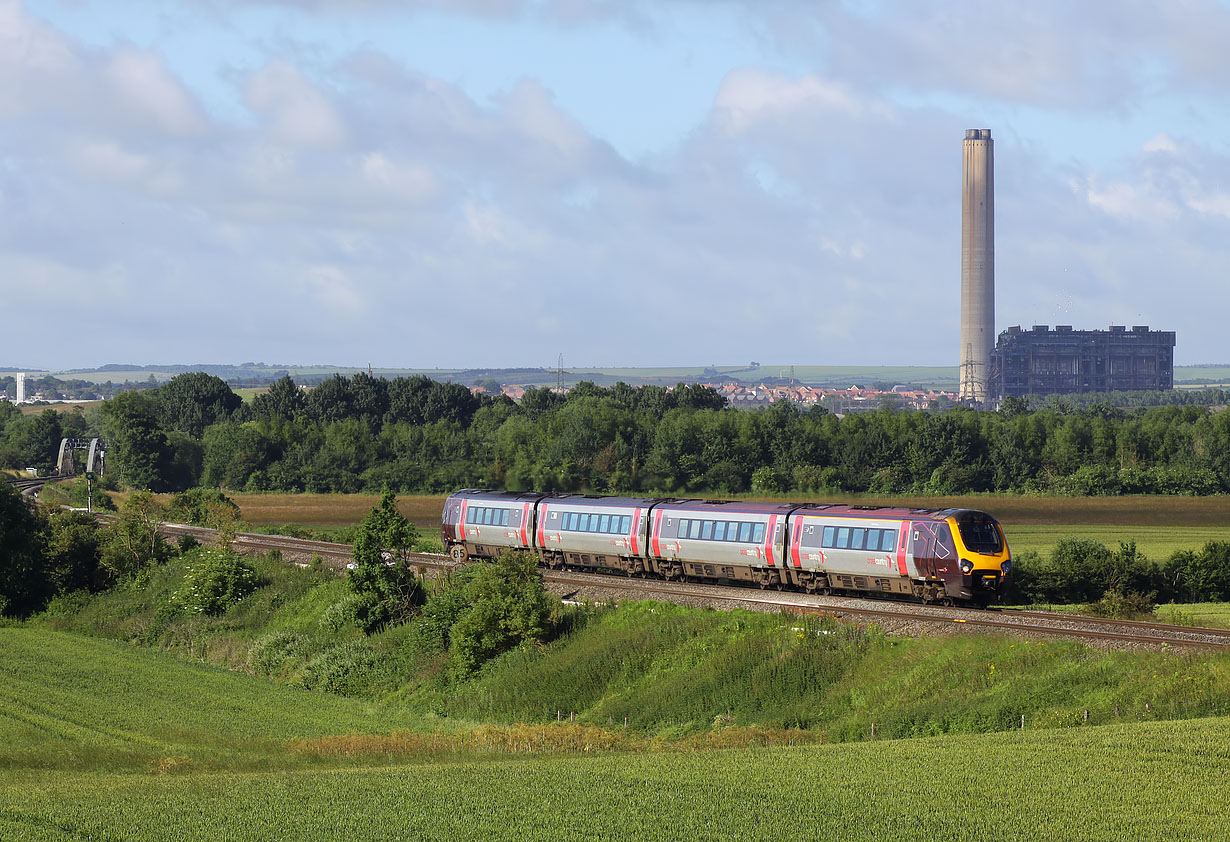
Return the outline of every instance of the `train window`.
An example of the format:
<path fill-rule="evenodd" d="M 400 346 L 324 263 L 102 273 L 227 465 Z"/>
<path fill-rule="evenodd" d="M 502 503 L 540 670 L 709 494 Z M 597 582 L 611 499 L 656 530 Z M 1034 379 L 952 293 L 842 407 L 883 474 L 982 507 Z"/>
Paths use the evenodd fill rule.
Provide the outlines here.
<path fill-rule="evenodd" d="M 691 539 L 699 539 L 702 522 L 698 520 L 691 520 L 689 523 L 689 532 L 688 537 Z"/>
<path fill-rule="evenodd" d="M 851 528 L 850 549 L 865 549 L 865 539 L 867 530 L 863 528 Z"/>
<path fill-rule="evenodd" d="M 753 529 L 753 534 L 751 540 L 755 543 L 761 543 L 764 539 L 766 525 L 762 523 L 755 523 Z"/>
<path fill-rule="evenodd" d="M 726 522 L 718 521 L 715 524 L 713 539 L 719 541 L 726 540 Z"/>
<path fill-rule="evenodd" d="M 632 516 L 623 516 L 622 521 L 621 532 L 626 533 L 631 532 L 632 522 Z"/>
<path fill-rule="evenodd" d="M 599 519 L 599 524 L 598 531 L 604 533 L 609 532 L 610 522 L 610 515 L 601 515 Z"/>
<path fill-rule="evenodd" d="M 738 539 L 740 542 L 747 543 L 751 541 L 752 527 L 752 523 L 738 523 L 739 533 Z"/>
<path fill-rule="evenodd" d="M 569 512 L 564 513 L 562 527 L 565 530 L 571 531 L 575 529 L 575 513 Z"/>
<path fill-rule="evenodd" d="M 837 529 L 837 538 L 835 547 L 844 549 L 849 547 L 850 528 L 846 527 L 841 527 Z"/>
<path fill-rule="evenodd" d="M 510 520 L 511 516 L 511 510 L 503 510 L 502 525 L 509 525 Z"/>
<path fill-rule="evenodd" d="M 686 538 L 688 526 L 688 519 L 680 519 L 678 524 L 677 533 L 677 537 Z"/>
<path fill-rule="evenodd" d="M 835 547 L 835 527 L 831 526 L 824 526 L 823 530 L 822 547 L 829 548 Z"/>
<path fill-rule="evenodd" d="M 706 521 L 702 523 L 701 536 L 702 540 L 712 540 L 715 523 L 712 521 Z"/>

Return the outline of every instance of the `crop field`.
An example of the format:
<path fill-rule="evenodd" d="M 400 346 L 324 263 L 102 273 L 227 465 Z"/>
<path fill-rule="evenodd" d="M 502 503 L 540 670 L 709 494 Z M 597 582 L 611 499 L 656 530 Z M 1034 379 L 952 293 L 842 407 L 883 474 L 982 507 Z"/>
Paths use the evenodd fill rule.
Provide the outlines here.
<path fill-rule="evenodd" d="M 0 771 L 0 837 L 37 841 L 94 838 L 210 840 L 328 839 L 575 840 L 817 839 L 852 840 L 918 839 L 937 840 L 1218 840 L 1230 837 L 1230 812 L 1224 797 L 1230 785 L 1230 720 L 1220 719 L 1091 729 L 826 746 L 668 754 L 577 755 L 375 768 L 204 774 L 167 768 L 164 774 Z"/>
<path fill-rule="evenodd" d="M 516 730 L 493 751 L 441 751 L 413 734 L 459 732 L 467 724 L 293 688 L 131 646 L 25 628 L 0 628 L 7 678 L 0 692 L 0 838 L 39 841 L 93 838 L 214 840 L 321 839 L 753 839 L 1118 840 L 1223 839 L 1230 836 L 1230 721 L 1227 717 L 858 743 L 713 750 L 698 742 L 665 750 L 629 751 L 629 743 L 566 725 Z M 520 736 L 555 731 L 574 736 L 548 746 Z M 363 739 L 403 728 L 390 739 Z M 410 750 L 389 752 L 391 741 Z"/>

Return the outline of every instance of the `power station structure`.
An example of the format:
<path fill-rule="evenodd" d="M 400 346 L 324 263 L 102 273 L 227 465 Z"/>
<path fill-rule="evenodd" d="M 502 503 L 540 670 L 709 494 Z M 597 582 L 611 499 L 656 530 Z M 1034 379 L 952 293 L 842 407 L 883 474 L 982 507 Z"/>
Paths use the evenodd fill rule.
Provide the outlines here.
<path fill-rule="evenodd" d="M 985 405 L 990 397 L 992 351 L 995 343 L 994 307 L 994 165 L 993 144 L 990 129 L 967 129 L 963 145 L 961 272 L 961 331 L 959 400 L 977 405 Z"/>
<path fill-rule="evenodd" d="M 961 260 L 961 331 L 959 400 L 973 406 L 988 407 L 1008 396 L 1173 389 L 1174 331 L 1151 331 L 1148 326 L 1112 326 L 1107 330 L 1075 330 L 1070 326 L 1035 325 L 1028 332 L 1015 325 L 995 337 L 994 243 L 994 164 L 993 143 L 989 129 L 966 129 L 963 145 Z"/>
<path fill-rule="evenodd" d="M 1176 332 L 1152 330 L 1147 326 L 1112 326 L 1107 330 L 1075 330 L 1069 325 L 1058 325 L 1051 329 L 1045 325 L 1035 325 L 1027 331 L 1018 326 L 1010 327 L 999 335 L 993 358 L 992 396 L 997 397 L 1120 391 L 1165 390 L 1173 388 L 1173 354 Z"/>

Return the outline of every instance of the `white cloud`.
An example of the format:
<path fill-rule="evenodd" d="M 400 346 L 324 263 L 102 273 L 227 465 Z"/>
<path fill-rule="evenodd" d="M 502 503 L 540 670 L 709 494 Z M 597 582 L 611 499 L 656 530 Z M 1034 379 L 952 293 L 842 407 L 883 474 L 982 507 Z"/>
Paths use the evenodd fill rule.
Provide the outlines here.
<path fill-rule="evenodd" d="M 330 149 L 340 147 L 346 139 L 346 129 L 337 110 L 327 97 L 307 80 L 298 69 L 285 61 L 278 60 L 270 63 L 249 78 L 245 90 L 245 103 L 257 114 L 265 120 L 273 139 L 288 146 Z"/>
<path fill-rule="evenodd" d="M 714 101 L 719 123 L 732 133 L 741 133 L 762 122 L 791 120 L 801 112 L 859 117 L 869 113 L 883 117 L 892 113 L 884 103 L 855 93 L 843 84 L 812 76 L 791 79 L 780 75 L 754 69 L 743 69 L 728 73 Z"/>
<path fill-rule="evenodd" d="M 173 77 L 158 56 L 129 49 L 120 49 L 108 61 L 105 71 L 106 80 L 116 89 L 117 100 L 128 105 L 136 112 L 145 116 L 168 134 L 184 136 L 199 134 L 205 129 L 205 121 L 197 107 L 178 80 Z"/>

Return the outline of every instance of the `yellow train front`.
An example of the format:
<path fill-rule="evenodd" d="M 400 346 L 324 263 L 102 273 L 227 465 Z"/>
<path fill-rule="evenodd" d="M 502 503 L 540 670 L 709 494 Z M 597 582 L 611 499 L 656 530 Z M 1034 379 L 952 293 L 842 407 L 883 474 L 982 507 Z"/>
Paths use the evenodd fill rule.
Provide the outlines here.
<path fill-rule="evenodd" d="M 931 523 L 938 527 L 934 541 L 922 536 L 921 544 L 915 539 L 915 560 L 928 581 L 943 583 L 943 595 L 951 599 L 985 605 L 1000 600 L 1011 586 L 1012 572 L 1011 555 L 1001 526 L 995 518 L 982 511 L 957 509 L 941 511 Z"/>

